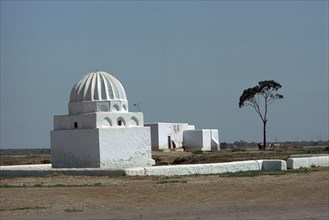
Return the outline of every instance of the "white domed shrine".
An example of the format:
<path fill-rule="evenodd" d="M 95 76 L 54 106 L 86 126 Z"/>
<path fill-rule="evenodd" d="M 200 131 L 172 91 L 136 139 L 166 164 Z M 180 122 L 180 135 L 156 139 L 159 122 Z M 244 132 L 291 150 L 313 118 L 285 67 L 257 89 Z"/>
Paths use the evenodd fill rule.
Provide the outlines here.
<path fill-rule="evenodd" d="M 151 157 L 151 151 L 150 128 L 144 127 L 143 112 L 128 112 L 128 102 L 125 91 L 121 83 L 113 76 L 105 72 L 98 71 L 89 73 L 82 77 L 73 87 L 71 91 L 68 107 L 69 114 L 54 116 L 54 129 L 51 133 L 51 143 L 52 165 L 55 168 L 104 168 L 117 169 L 138 166 L 150 166 L 155 164 Z"/>

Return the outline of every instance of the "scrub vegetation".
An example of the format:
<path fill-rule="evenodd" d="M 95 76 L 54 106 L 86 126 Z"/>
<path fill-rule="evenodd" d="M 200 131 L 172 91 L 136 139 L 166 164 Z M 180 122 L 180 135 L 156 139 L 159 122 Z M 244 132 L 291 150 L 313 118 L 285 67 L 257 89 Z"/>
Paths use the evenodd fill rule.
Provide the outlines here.
<path fill-rule="evenodd" d="M 313 142 L 303 142 L 297 143 L 290 142 L 286 144 L 282 144 L 278 147 L 274 147 L 261 151 L 259 151 L 257 146 L 253 143 L 249 144 L 241 141 L 230 145 L 227 148 L 220 151 L 212 152 L 204 152 L 200 150 L 189 152 L 171 151 L 173 152 L 152 151 L 152 158 L 156 161 L 156 165 L 186 164 L 209 163 L 213 163 L 237 161 L 247 160 L 268 159 L 279 159 L 286 160 L 291 154 L 329 154 L 329 141 Z M 50 150 L 48 149 L 0 149 L 0 166 L 9 165 L 40 164 L 47 164 L 51 163 Z"/>
<path fill-rule="evenodd" d="M 329 154 L 329 148 L 325 146 L 315 146 L 295 147 L 288 145 L 283 145 L 280 147 L 278 147 L 260 151 L 256 148 L 250 148 L 246 147 L 244 148 L 240 148 L 236 147 L 228 149 L 224 149 L 220 151 L 212 152 L 194 153 L 196 152 L 152 152 L 152 156 L 155 160 L 157 165 L 185 164 L 216 163 L 224 162 L 241 161 L 247 160 L 270 159 L 278 159 L 287 160 L 290 155 L 299 154 L 303 154 L 307 155 L 314 154 Z"/>

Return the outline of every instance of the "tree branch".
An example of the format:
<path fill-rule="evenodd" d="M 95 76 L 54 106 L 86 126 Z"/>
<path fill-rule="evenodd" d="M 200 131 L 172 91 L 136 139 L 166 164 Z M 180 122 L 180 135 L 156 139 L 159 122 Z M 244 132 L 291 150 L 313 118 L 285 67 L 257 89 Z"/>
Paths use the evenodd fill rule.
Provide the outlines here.
<path fill-rule="evenodd" d="M 254 98 L 253 100 L 253 106 L 255 110 L 260 117 L 263 122 L 264 122 L 264 118 L 260 110 L 259 104 L 259 100 L 258 103 Z"/>

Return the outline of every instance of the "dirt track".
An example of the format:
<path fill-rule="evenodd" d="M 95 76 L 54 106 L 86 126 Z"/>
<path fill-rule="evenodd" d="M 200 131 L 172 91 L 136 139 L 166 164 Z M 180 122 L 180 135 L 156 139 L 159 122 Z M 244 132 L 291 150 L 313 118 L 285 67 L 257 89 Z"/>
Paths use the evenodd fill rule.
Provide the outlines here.
<path fill-rule="evenodd" d="M 251 177 L 225 177 L 216 175 L 175 177 L 168 178 L 162 177 L 88 177 L 56 176 L 37 178 L 23 178 L 1 179 L 0 200 L 1 220 L 6 219 L 316 219 L 321 220 L 329 218 L 329 169 L 324 169 L 315 172 L 279 175 L 280 176 L 266 175 Z"/>

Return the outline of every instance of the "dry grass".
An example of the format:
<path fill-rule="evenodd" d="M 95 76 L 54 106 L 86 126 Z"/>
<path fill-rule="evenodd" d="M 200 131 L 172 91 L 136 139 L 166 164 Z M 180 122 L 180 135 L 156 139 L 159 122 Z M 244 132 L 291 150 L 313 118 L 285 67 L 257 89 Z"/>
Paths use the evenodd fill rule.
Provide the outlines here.
<path fill-rule="evenodd" d="M 35 164 L 46 164 L 51 163 L 51 161 L 50 154 L 33 154 L 31 155 L 8 155 L 0 156 L 0 166 L 12 165 L 16 165 Z"/>
<path fill-rule="evenodd" d="M 312 168 L 310 172 L 301 169 L 298 173 L 289 173 L 277 175 L 257 172 L 246 175 L 199 175 L 176 177 L 109 177 L 103 176 L 99 177 L 55 175 L 34 178 L 30 177 L 10 178 L 0 179 L 1 185 L 14 186 L 26 186 L 24 187 L 14 187 L 0 188 L 0 219 L 147 219 L 219 219 L 247 219 L 298 219 L 321 219 L 328 214 L 328 196 L 329 168 L 318 170 Z"/>
<path fill-rule="evenodd" d="M 290 155 L 297 154 L 326 154 L 329 152 L 324 150 L 324 147 L 317 147 L 309 148 L 300 147 L 296 148 L 292 147 L 286 148 L 280 148 L 265 150 L 261 151 L 255 148 L 239 148 L 227 149 L 215 152 L 176 152 L 164 152 L 156 151 L 152 152 L 153 158 L 156 162 L 156 165 L 184 164 L 210 163 L 214 163 L 227 162 L 248 160 L 269 159 L 278 159 L 287 160 Z"/>
<path fill-rule="evenodd" d="M 153 151 L 152 154 L 153 159 L 156 161 L 156 165 L 186 164 L 209 163 L 213 163 L 226 162 L 247 160 L 268 159 L 279 159 L 286 160 L 290 155 L 295 154 L 328 154 L 329 152 L 323 147 L 283 147 L 279 148 L 271 149 L 261 151 L 255 148 L 239 148 L 225 149 L 220 151 L 214 152 L 204 152 L 200 151 L 190 152 L 179 152 L 181 151 L 171 152 Z M 51 163 L 51 159 L 50 154 L 28 154 L 24 155 L 0 155 L 0 166 L 9 165 L 38 164 L 44 164 Z"/>

